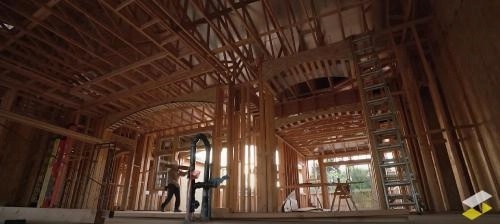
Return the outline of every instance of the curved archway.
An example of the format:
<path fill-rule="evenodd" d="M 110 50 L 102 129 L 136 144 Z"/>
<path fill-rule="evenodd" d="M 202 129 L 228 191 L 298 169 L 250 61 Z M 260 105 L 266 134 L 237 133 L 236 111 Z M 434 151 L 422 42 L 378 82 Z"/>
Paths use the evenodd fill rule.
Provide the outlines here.
<path fill-rule="evenodd" d="M 176 102 L 168 103 L 144 109 L 136 112 L 120 119 L 109 126 L 108 129 L 113 130 L 123 126 L 131 127 L 139 130 L 143 132 L 151 132 L 163 129 L 196 125 L 203 127 L 213 125 L 214 120 L 215 104 L 210 102 L 188 101 L 186 102 Z"/>
<path fill-rule="evenodd" d="M 352 68 L 353 64 L 348 41 L 344 40 L 327 46 L 299 53 L 299 54 L 270 61 L 263 64 L 263 78 L 270 87 L 274 95 L 280 100 L 287 101 L 318 94 L 330 90 L 343 88 L 348 84 L 352 83 L 353 72 Z"/>
<path fill-rule="evenodd" d="M 367 137 L 365 132 L 366 126 L 360 110 L 337 111 L 332 111 L 325 113 L 319 113 L 302 116 L 301 118 L 283 124 L 277 128 L 277 133 L 284 139 L 297 148 L 303 155 L 310 156 L 315 156 L 321 154 L 325 155 L 338 152 L 338 150 L 348 150 L 367 149 Z"/>

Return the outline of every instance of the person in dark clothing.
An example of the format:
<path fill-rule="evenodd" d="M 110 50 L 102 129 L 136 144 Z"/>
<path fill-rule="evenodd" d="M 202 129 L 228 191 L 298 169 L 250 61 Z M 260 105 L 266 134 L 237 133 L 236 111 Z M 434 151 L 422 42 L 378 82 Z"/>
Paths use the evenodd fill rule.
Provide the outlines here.
<path fill-rule="evenodd" d="M 179 208 L 180 204 L 180 186 L 178 181 L 179 177 L 180 176 L 184 176 L 188 173 L 187 172 L 183 172 L 179 170 L 179 166 L 177 164 L 173 164 L 169 170 L 168 172 L 167 181 L 167 186 L 165 187 L 168 193 L 167 192 L 167 197 L 165 201 L 161 204 L 161 210 L 162 212 L 175 194 L 175 197 L 174 212 L 182 212 Z"/>

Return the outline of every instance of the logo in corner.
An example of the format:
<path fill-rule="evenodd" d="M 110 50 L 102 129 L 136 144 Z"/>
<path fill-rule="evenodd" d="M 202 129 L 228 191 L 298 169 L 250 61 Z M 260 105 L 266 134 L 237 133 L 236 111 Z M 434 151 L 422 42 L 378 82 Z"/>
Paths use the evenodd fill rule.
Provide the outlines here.
<path fill-rule="evenodd" d="M 466 210 L 464 213 L 461 213 L 466 217 L 471 220 L 473 220 L 484 214 L 492 209 L 493 208 L 484 202 L 493 196 L 484 191 L 481 191 L 461 202 L 466 205 L 471 209 Z"/>

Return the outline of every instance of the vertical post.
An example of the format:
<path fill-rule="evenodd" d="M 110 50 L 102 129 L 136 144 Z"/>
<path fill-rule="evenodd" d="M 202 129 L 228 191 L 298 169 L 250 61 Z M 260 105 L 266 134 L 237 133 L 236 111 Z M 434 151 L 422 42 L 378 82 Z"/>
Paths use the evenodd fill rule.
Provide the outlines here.
<path fill-rule="evenodd" d="M 424 124 L 426 120 L 425 115 L 422 111 L 422 106 L 421 99 L 418 94 L 419 93 L 413 73 L 411 71 L 406 52 L 402 49 L 396 47 L 394 42 L 393 42 L 396 58 L 398 62 L 405 94 L 408 101 L 408 105 L 410 109 L 410 115 L 416 135 L 418 145 L 421 158 L 423 163 L 423 167 L 427 178 L 428 184 L 424 185 L 426 191 L 426 195 L 429 195 L 427 201 L 432 204 L 431 210 L 441 211 L 445 208 L 443 202 L 446 198 L 445 191 L 445 187 L 442 183 L 441 175 L 440 177 L 437 172 L 439 168 L 434 147 L 433 149 L 431 141 L 425 133 L 429 131 L 427 126 Z"/>
<path fill-rule="evenodd" d="M 239 211 L 245 211 L 245 197 L 243 196 L 245 191 L 245 187 L 244 168 L 246 159 L 245 158 L 245 147 L 247 146 L 249 147 L 246 136 L 248 129 L 246 119 L 247 121 L 247 112 L 248 100 L 247 96 L 248 92 L 247 86 L 241 87 L 239 114 L 240 119 L 240 130 L 239 135 L 240 133 L 239 141 L 240 139 L 239 158 L 239 168 L 238 166 L 239 174 L 239 195 L 238 193 L 239 201 Z"/>
<path fill-rule="evenodd" d="M 327 179 L 326 168 L 324 163 L 324 159 L 323 157 L 319 157 L 318 160 L 318 164 L 319 164 L 321 183 L 324 185 L 321 185 L 322 199 L 322 203 L 324 208 L 328 208 L 324 206 L 330 205 L 329 204 L 329 197 L 328 186 L 327 186 L 323 184 L 327 183 Z"/>
<path fill-rule="evenodd" d="M 266 122 L 266 135 L 267 167 L 268 187 L 269 185 L 268 194 L 268 207 L 267 212 L 277 212 L 277 191 L 276 180 L 277 176 L 276 165 L 276 158 L 275 160 L 276 152 L 276 144 L 277 140 L 275 135 L 274 112 L 274 104 L 273 97 L 270 90 L 265 87 L 264 90 L 266 105 L 265 111 L 266 117 L 265 124 Z"/>
<path fill-rule="evenodd" d="M 129 206 L 130 192 L 131 191 L 134 167 L 135 158 L 136 152 L 136 147 L 134 147 L 130 153 L 128 155 L 127 167 L 124 184 L 123 189 L 123 193 L 122 200 L 121 209 L 127 210 Z"/>
<path fill-rule="evenodd" d="M 82 186 L 88 181 L 88 179 L 85 175 L 85 171 L 83 168 L 85 163 L 86 163 L 91 159 L 88 159 L 84 158 L 84 152 L 88 150 L 89 144 L 80 144 L 78 150 L 77 166 L 74 169 L 75 174 L 72 176 L 76 177 L 76 175 L 77 175 L 84 178 L 73 178 L 73 197 L 71 198 L 71 202 L 70 207 L 73 208 L 81 208 L 81 205 L 78 204 L 79 200 L 83 199 L 84 195 L 82 190 Z M 87 134 L 89 131 L 91 118 L 90 117 L 86 117 L 85 126 L 83 133 Z"/>
<path fill-rule="evenodd" d="M 247 151 L 246 156 L 248 159 L 248 165 L 247 170 L 246 183 L 248 183 L 247 194 L 246 193 L 247 200 L 247 204 L 248 212 L 250 212 L 255 211 L 254 206 L 255 205 L 254 201 L 256 201 L 252 197 L 252 190 L 255 190 L 254 185 L 253 187 L 250 183 L 251 177 L 251 170 L 255 167 L 252 167 L 252 164 L 255 164 L 255 154 L 252 154 L 252 152 L 249 147 L 249 150 Z M 252 131 L 250 138 L 251 145 L 257 146 L 256 140 L 255 131 Z M 252 124 L 253 127 L 256 124 Z"/>
<path fill-rule="evenodd" d="M 470 191 L 467 186 L 468 186 L 465 178 L 466 176 L 463 170 L 464 170 L 461 163 L 459 159 L 458 151 L 455 145 L 450 142 L 453 138 L 451 132 L 451 125 L 447 122 L 449 121 L 446 117 L 444 106 L 442 102 L 438 87 L 432 69 L 429 64 L 427 60 L 418 34 L 414 25 L 411 28 L 416 44 L 418 53 L 424 68 L 425 73 L 428 81 L 431 97 L 436 111 L 436 115 L 438 119 L 439 123 L 441 127 L 444 131 L 443 138 L 444 138 L 453 173 L 458 187 L 458 191 L 461 199 L 465 199 L 470 195 Z"/>
<path fill-rule="evenodd" d="M 259 131 L 259 141 L 256 153 L 257 153 L 257 176 L 259 177 L 257 180 L 257 212 L 272 212 L 277 211 L 277 200 L 276 193 L 277 189 L 276 184 L 276 168 L 275 161 L 276 139 L 274 128 L 274 107 L 273 98 L 269 90 L 266 89 L 262 80 L 259 86 Z"/>
<path fill-rule="evenodd" d="M 488 124 L 494 124 L 494 122 L 486 122 L 482 108 L 477 100 L 478 96 L 475 92 L 473 86 L 468 82 L 465 74 L 470 74 L 465 71 L 460 70 L 461 64 L 456 63 L 456 56 L 463 56 L 452 54 L 458 51 L 451 52 L 448 42 L 448 38 L 439 34 L 443 33 L 441 29 L 437 28 L 438 40 L 441 44 L 440 51 L 433 51 L 436 53 L 441 53 L 438 58 L 441 66 L 436 69 L 438 73 L 441 71 L 437 69 L 445 69 L 444 73 L 437 75 L 442 82 L 446 82 L 446 86 L 445 90 L 453 93 L 452 97 L 448 97 L 448 107 L 450 110 L 449 114 L 451 119 L 455 125 L 468 124 L 473 124 L 471 130 L 454 127 L 458 137 L 466 168 L 472 187 L 471 191 L 485 190 L 494 195 L 499 193 L 493 193 L 498 185 L 498 180 L 495 176 L 495 172 L 498 173 L 500 169 L 495 169 L 493 164 L 498 164 L 498 160 L 500 155 L 492 142 L 493 131 L 488 128 Z M 494 197 L 489 203 L 497 203 L 493 207 L 500 205 L 500 199 Z M 475 137 L 471 137 L 471 131 Z M 475 77 L 470 78 L 475 80 Z"/>
<path fill-rule="evenodd" d="M 140 188 L 140 180 L 141 168 L 141 164 L 138 164 L 136 169 L 136 164 L 140 161 L 142 162 L 142 156 L 144 148 L 144 144 L 146 140 L 146 135 L 140 135 L 140 137 L 138 138 L 134 153 L 134 161 L 132 165 L 134 168 L 132 169 L 131 180 L 131 186 L 129 192 L 130 198 L 127 207 L 132 210 L 137 210 L 138 193 Z"/>
<path fill-rule="evenodd" d="M 234 149 L 234 131 L 235 133 L 234 126 L 234 119 L 233 114 L 234 116 L 235 98 L 235 92 L 233 84 L 229 84 L 228 91 L 227 120 L 228 118 L 227 149 L 227 174 L 231 177 L 228 182 L 226 190 L 226 204 L 229 209 L 229 211 L 234 212 L 235 210 L 235 204 L 234 200 L 236 200 L 236 196 L 233 192 L 236 187 L 237 179 L 235 173 L 237 172 L 231 168 L 235 164 L 233 151 Z"/>
<path fill-rule="evenodd" d="M 72 207 L 71 202 L 71 200 L 75 192 L 77 178 L 75 178 L 78 170 L 78 166 L 80 165 L 80 160 L 76 159 L 76 160 L 69 162 L 71 161 L 66 161 L 67 165 L 66 172 L 65 170 L 66 174 L 64 178 L 66 181 L 62 194 L 61 205 L 61 207 L 67 207 L 71 208 Z M 75 151 L 74 156 L 77 157 L 77 155 L 81 154 L 83 147 L 84 142 L 80 144 L 77 144 L 75 148 L 72 147 L 70 148 Z M 80 122 L 80 115 L 77 111 L 74 115 L 73 123 L 78 127 L 80 125 L 79 120 Z M 67 153 L 70 155 L 71 151 Z M 68 182 L 67 179 L 71 179 Z"/>
<path fill-rule="evenodd" d="M 220 170 L 222 143 L 222 135 L 223 135 L 222 131 L 224 123 L 223 121 L 224 117 L 223 118 L 224 96 L 224 88 L 221 86 L 217 86 L 216 91 L 215 114 L 213 136 L 213 147 L 212 152 L 213 156 L 212 161 L 212 175 L 216 177 L 220 176 Z M 220 190 L 216 188 L 213 192 L 213 196 L 212 205 L 214 207 L 221 207 L 220 194 Z"/>
<path fill-rule="evenodd" d="M 150 153 L 149 152 L 153 144 L 154 140 L 156 137 L 155 133 L 154 134 L 148 135 L 143 154 L 142 165 L 141 184 L 139 202 L 139 209 L 147 209 L 148 206 L 147 201 L 146 191 L 148 190 L 148 185 L 149 173 L 150 169 L 149 164 L 150 156 L 149 158 Z"/>
<path fill-rule="evenodd" d="M 256 177 L 260 177 L 256 179 L 256 192 L 257 212 L 267 212 L 267 190 L 268 188 L 267 183 L 266 170 L 267 166 L 266 162 L 265 141 L 265 118 L 264 116 L 265 102 L 263 94 L 263 83 L 261 82 L 259 86 L 259 113 L 258 122 L 259 131 L 257 139 L 256 156 Z"/>
<path fill-rule="evenodd" d="M 17 95 L 17 91 L 11 89 L 6 92 L 5 95 L 1 97 L 0 109 L 7 110 L 5 111 L 10 111 L 15 101 Z M 3 136 L 4 134 L 8 134 L 8 130 L 6 128 L 2 127 L 0 127 L 0 139 L 4 137 Z M 0 119 L 0 125 L 4 126 L 5 125 L 7 124 L 7 119 L 1 118 Z"/>
<path fill-rule="evenodd" d="M 240 173 L 239 167 L 241 162 L 240 157 L 240 150 L 242 142 L 241 135 L 241 92 L 241 88 L 239 87 L 235 90 L 234 105 L 234 109 L 232 118 L 233 120 L 233 125 L 231 130 L 233 131 L 232 139 L 233 145 L 233 151 L 232 162 L 230 168 L 233 172 L 234 178 L 231 178 L 230 180 L 233 186 L 231 190 L 232 200 L 231 199 L 233 211 L 240 212 L 240 195 L 238 194 L 239 190 L 239 179 Z"/>
<path fill-rule="evenodd" d="M 278 190 L 279 196 L 279 200 L 280 198 L 282 202 L 286 197 L 287 195 L 287 192 L 285 188 L 282 187 L 285 187 L 287 185 L 285 181 L 285 166 L 286 162 L 284 159 L 284 145 L 283 140 L 279 139 L 278 139 L 277 143 L 278 151 L 279 158 L 276 159 L 279 160 L 278 174 L 279 176 L 279 184 L 280 188 Z"/>
<path fill-rule="evenodd" d="M 338 15 L 337 19 L 338 19 L 341 32 L 342 37 L 343 41 L 346 37 L 343 24 L 343 19 L 341 14 L 342 12 L 342 8 L 340 0 L 336 0 L 336 6 L 338 10 L 337 15 Z"/>
<path fill-rule="evenodd" d="M 105 152 L 105 156 L 101 157 L 103 159 L 101 165 L 101 185 L 99 190 L 98 197 L 97 211 L 94 223 L 104 223 L 104 211 L 110 210 L 111 194 L 111 184 L 113 177 L 114 162 L 115 148 L 114 143 L 106 143 L 98 146 L 98 150 Z"/>

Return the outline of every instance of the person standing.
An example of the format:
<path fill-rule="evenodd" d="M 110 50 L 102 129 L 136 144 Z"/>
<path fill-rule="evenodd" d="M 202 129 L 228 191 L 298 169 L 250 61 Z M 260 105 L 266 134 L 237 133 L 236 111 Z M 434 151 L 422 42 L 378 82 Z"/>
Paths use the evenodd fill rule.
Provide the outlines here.
<path fill-rule="evenodd" d="M 163 212 L 166 206 L 171 200 L 174 195 L 175 195 L 174 213 L 175 212 L 182 212 L 179 208 L 180 204 L 180 187 L 179 182 L 178 180 L 180 176 L 184 176 L 188 173 L 179 170 L 179 165 L 175 164 L 173 164 L 169 170 L 168 172 L 167 181 L 167 185 L 165 188 L 167 191 L 167 197 L 163 203 L 161 205 L 161 211 Z"/>

